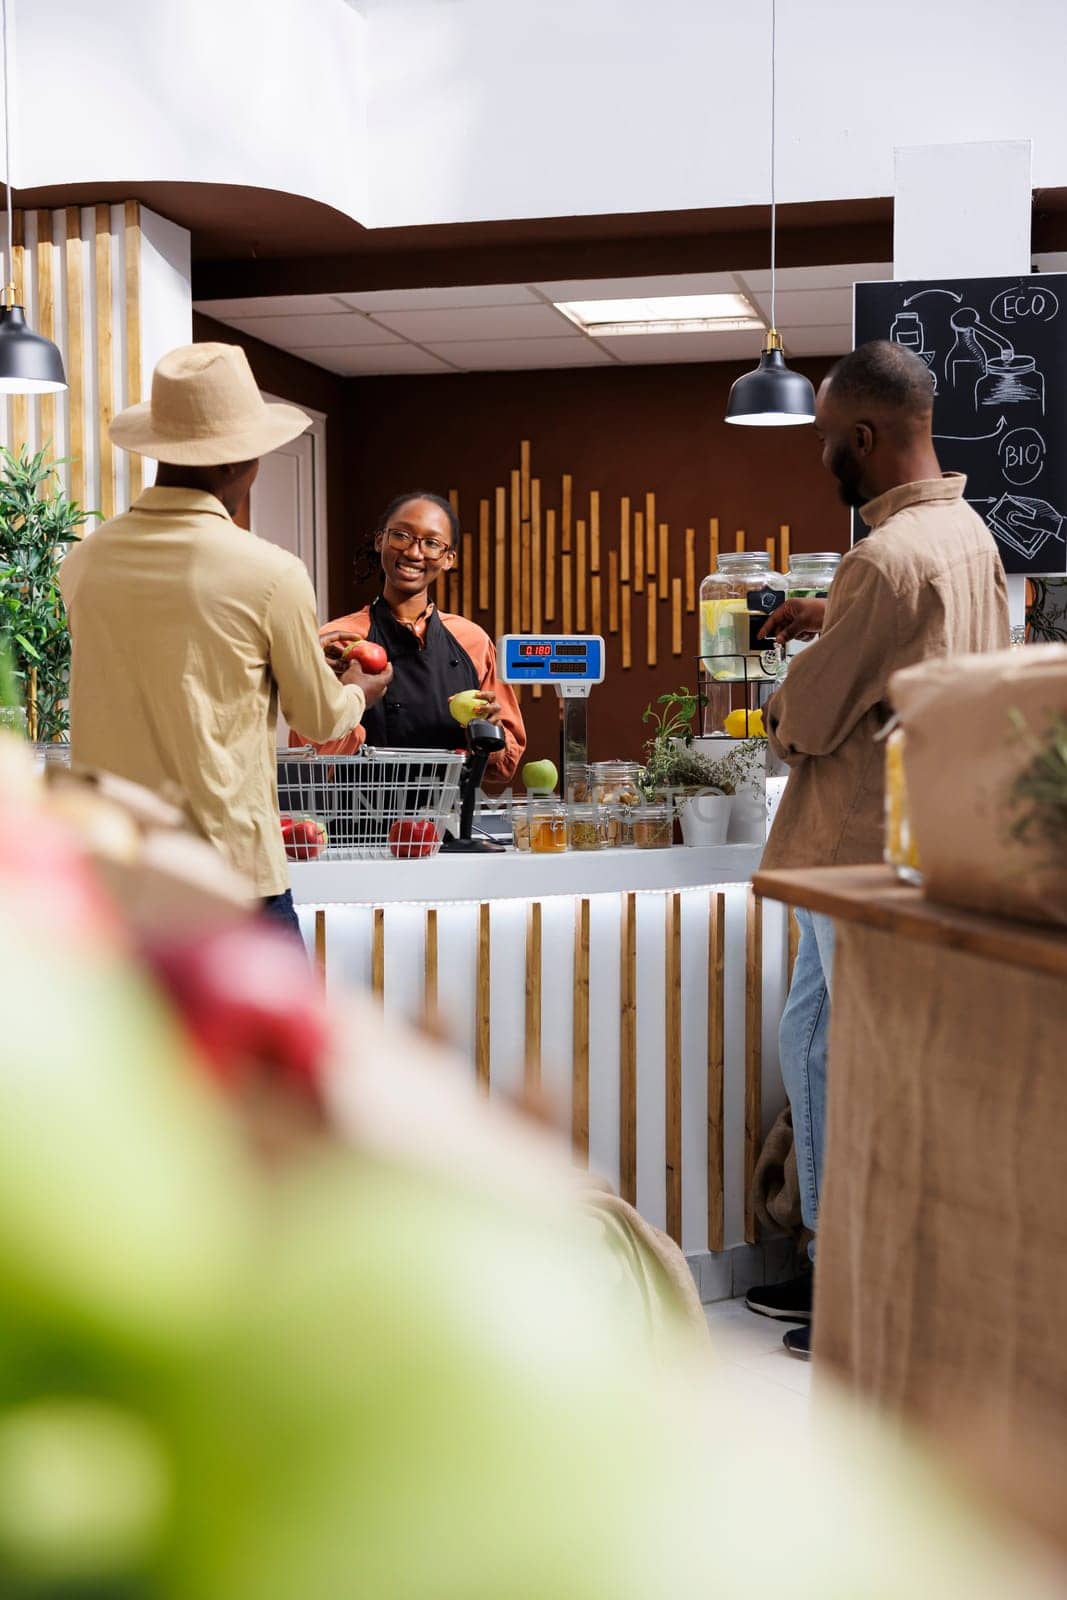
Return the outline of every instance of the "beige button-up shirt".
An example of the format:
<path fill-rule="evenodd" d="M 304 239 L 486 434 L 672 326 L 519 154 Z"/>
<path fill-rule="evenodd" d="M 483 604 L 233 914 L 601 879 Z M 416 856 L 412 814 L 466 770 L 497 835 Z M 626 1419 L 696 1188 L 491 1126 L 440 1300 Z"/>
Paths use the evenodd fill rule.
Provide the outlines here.
<path fill-rule="evenodd" d="M 360 721 L 365 703 L 360 689 L 338 683 L 319 646 L 314 593 L 306 570 L 297 558 L 237 527 L 215 497 L 196 491 L 152 487 L 126 513 L 108 522 L 71 548 L 62 566 L 60 583 L 72 630 L 71 729 L 73 759 L 117 774 L 156 791 L 172 785 L 182 792 L 192 820 L 262 897 L 285 891 L 288 875 L 278 816 L 275 745 L 278 699 L 287 721 L 323 741 L 344 735 Z"/>
<path fill-rule="evenodd" d="M 884 747 L 874 739 L 890 716 L 886 684 L 894 671 L 932 657 L 1007 648 L 1010 642 L 1006 580 L 994 541 L 983 522 L 964 500 L 965 477 L 946 473 L 942 478 L 901 485 L 862 507 L 871 534 L 844 556 L 830 592 L 823 631 L 816 642 L 792 661 L 786 680 L 768 704 L 767 725 L 772 748 L 792 769 L 764 855 L 765 868 L 784 868 L 853 864 L 880 861 L 883 847 Z"/>

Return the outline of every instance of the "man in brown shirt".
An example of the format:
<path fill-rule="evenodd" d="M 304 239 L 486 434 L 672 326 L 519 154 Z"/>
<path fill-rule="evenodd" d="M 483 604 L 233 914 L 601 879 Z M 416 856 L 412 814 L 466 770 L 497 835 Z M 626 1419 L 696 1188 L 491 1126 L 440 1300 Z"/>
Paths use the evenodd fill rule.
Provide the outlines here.
<path fill-rule="evenodd" d="M 843 557 L 828 601 L 788 601 L 763 630 L 782 640 L 818 631 L 817 643 L 792 661 L 787 678 L 766 709 L 771 748 L 792 770 L 762 862 L 768 868 L 844 865 L 881 860 L 883 830 L 883 754 L 875 739 L 890 717 L 887 682 L 894 671 L 932 657 L 1004 648 L 1010 643 L 1006 581 L 996 546 L 986 526 L 964 500 L 965 478 L 941 472 L 932 440 L 933 391 L 930 373 L 920 358 L 896 345 L 880 340 L 862 346 L 837 364 L 818 391 L 815 427 L 823 443 L 823 464 L 836 476 L 844 503 L 858 508 L 871 533 Z M 834 924 L 828 917 L 797 911 L 801 937 L 779 1038 L 782 1073 L 791 1104 L 804 1221 L 814 1234 L 817 1224 L 826 1114 L 826 1063 L 833 961 Z M 811 1276 L 752 1292 L 746 1300 L 751 1309 L 787 1320 L 811 1322 Z M 799 1356 L 808 1354 L 808 1325 L 786 1335 L 786 1347 Z"/>

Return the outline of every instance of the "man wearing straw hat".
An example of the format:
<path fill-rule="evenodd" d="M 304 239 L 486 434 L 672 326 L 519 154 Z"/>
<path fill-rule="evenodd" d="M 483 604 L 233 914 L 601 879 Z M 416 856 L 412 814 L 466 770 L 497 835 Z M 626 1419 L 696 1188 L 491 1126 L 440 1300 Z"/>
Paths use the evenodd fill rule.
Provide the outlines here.
<path fill-rule="evenodd" d="M 248 881 L 270 914 L 296 927 L 278 811 L 275 758 L 277 710 L 318 742 L 341 737 L 360 723 L 365 707 L 384 694 L 392 671 L 368 677 L 352 666 L 338 682 L 320 650 L 314 590 L 298 558 L 237 527 L 232 519 L 256 478 L 258 458 L 302 434 L 311 420 L 295 406 L 264 402 L 242 349 L 208 342 L 177 349 L 161 359 L 154 373 L 151 399 L 116 416 L 109 433 L 116 445 L 159 462 L 156 481 L 133 506 L 69 550 L 60 581 L 74 639 L 70 696 L 72 759 L 155 789 L 177 786 L 197 827 Z"/>

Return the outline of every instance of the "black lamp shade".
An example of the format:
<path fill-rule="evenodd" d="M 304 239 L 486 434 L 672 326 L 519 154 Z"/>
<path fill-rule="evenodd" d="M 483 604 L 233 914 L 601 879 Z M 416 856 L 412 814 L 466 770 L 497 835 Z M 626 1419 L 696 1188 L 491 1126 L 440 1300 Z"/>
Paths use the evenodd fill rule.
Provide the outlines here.
<path fill-rule="evenodd" d="M 783 351 L 779 348 L 764 349 L 758 368 L 736 380 L 730 391 L 725 420 L 730 423 L 756 426 L 797 425 L 814 422 L 815 414 L 815 395 L 811 382 L 801 374 L 791 371 L 786 364 Z"/>
<path fill-rule="evenodd" d="M 34 332 L 27 326 L 24 309 L 20 306 L 0 307 L 0 393 L 42 394 L 61 391 L 67 387 L 61 354 L 55 344 Z"/>

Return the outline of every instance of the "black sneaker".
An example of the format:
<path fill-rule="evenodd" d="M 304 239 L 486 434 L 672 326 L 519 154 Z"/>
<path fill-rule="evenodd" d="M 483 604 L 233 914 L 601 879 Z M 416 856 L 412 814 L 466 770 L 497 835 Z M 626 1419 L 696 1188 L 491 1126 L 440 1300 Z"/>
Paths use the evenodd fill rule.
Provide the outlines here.
<path fill-rule="evenodd" d="M 787 1321 L 810 1322 L 812 1315 L 813 1273 L 809 1271 L 785 1282 L 753 1289 L 746 1295 L 745 1304 L 749 1310 L 762 1315 Z"/>
<path fill-rule="evenodd" d="M 783 1344 L 786 1351 L 791 1355 L 799 1359 L 807 1361 L 811 1359 L 810 1341 L 811 1337 L 811 1324 L 788 1330 L 783 1337 Z"/>

